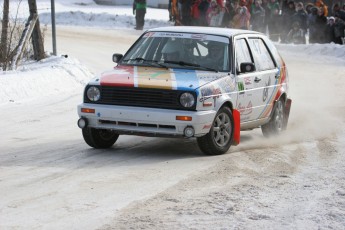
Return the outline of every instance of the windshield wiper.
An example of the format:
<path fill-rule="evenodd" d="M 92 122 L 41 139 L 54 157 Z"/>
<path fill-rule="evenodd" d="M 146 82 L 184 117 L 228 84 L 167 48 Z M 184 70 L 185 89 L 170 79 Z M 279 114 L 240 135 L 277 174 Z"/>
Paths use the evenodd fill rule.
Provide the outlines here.
<path fill-rule="evenodd" d="M 145 61 L 145 59 L 144 58 L 140 58 L 138 57 L 136 58 L 123 60 L 123 62 L 134 61 Z"/>
<path fill-rule="evenodd" d="M 168 63 L 180 65 L 185 66 L 189 66 L 200 67 L 200 65 L 198 64 L 191 63 L 180 61 L 164 61 L 164 63 Z"/>
<path fill-rule="evenodd" d="M 185 62 L 181 61 L 164 61 L 164 63 L 168 63 L 175 64 L 183 66 L 188 66 L 197 67 L 198 69 L 210 71 L 216 72 L 220 72 L 219 71 L 213 68 L 202 66 L 198 64 Z"/>
<path fill-rule="evenodd" d="M 167 68 L 166 66 L 160 63 L 156 60 L 149 60 L 139 57 L 136 58 L 123 60 L 123 62 L 135 61 L 144 63 L 150 65 L 148 66 L 153 66 L 158 67 L 156 66 Z"/>
<path fill-rule="evenodd" d="M 135 61 L 144 63 L 152 67 L 152 66 L 157 67 L 157 66 L 165 68 L 170 68 L 164 63 L 170 64 L 174 64 L 182 66 L 188 66 L 195 67 L 198 69 L 210 71 L 216 72 L 220 72 L 219 71 L 213 68 L 202 66 L 201 66 L 198 64 L 181 61 L 168 61 L 160 62 L 156 60 L 149 60 L 139 57 L 136 58 L 123 60 L 123 62 Z"/>

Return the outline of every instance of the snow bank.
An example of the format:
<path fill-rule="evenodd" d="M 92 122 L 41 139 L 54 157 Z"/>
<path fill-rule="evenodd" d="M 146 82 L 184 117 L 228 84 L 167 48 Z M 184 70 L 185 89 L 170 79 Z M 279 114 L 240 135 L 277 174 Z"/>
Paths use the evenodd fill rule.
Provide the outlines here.
<path fill-rule="evenodd" d="M 85 26 L 90 27 L 98 27 L 114 29 L 133 29 L 135 26 L 135 19 L 133 15 L 123 15 L 103 13 L 87 13 L 79 11 L 70 11 L 68 12 L 64 12 L 56 13 L 56 24 L 61 25 Z M 166 20 L 162 20 L 152 19 L 149 18 L 145 20 L 145 29 L 157 27 L 168 26 L 174 25 Z M 51 23 L 51 17 L 50 13 L 44 13 L 40 14 L 40 23 L 50 25 Z"/>
<path fill-rule="evenodd" d="M 0 104 L 22 101 L 23 100 L 28 100 L 45 97 L 49 95 L 70 93 L 76 90 L 80 92 L 85 85 L 94 75 L 84 66 L 79 63 L 79 61 L 73 58 L 57 57 L 50 57 L 39 62 L 35 62 L 27 63 L 15 71 L 0 72 Z"/>
<path fill-rule="evenodd" d="M 332 43 L 330 44 L 313 44 L 305 45 L 283 44 L 276 44 L 277 47 L 280 52 L 286 52 L 290 53 L 303 54 L 314 57 L 320 59 L 332 59 L 340 61 L 344 61 L 345 59 L 345 45 L 341 45 Z"/>

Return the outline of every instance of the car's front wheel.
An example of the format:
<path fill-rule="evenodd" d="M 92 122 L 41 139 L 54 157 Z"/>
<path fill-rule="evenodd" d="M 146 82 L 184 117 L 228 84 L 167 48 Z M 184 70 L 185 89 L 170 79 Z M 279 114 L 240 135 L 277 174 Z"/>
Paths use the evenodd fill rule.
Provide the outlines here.
<path fill-rule="evenodd" d="M 110 148 L 116 142 L 119 136 L 119 134 L 117 134 L 110 130 L 104 129 L 87 128 L 83 128 L 82 131 L 83 137 L 86 143 L 90 146 L 97 149 Z"/>
<path fill-rule="evenodd" d="M 218 112 L 214 120 L 211 128 L 208 134 L 197 138 L 198 146 L 205 154 L 210 155 L 219 155 L 227 152 L 231 145 L 233 137 L 234 122 L 231 110 L 227 107 L 222 107 Z"/>
<path fill-rule="evenodd" d="M 261 126 L 262 132 L 265 137 L 269 137 L 280 134 L 283 131 L 284 127 L 284 119 L 285 114 L 284 107 L 284 103 L 283 99 L 279 99 L 274 106 L 273 113 L 273 114 L 270 120 L 267 124 Z"/>

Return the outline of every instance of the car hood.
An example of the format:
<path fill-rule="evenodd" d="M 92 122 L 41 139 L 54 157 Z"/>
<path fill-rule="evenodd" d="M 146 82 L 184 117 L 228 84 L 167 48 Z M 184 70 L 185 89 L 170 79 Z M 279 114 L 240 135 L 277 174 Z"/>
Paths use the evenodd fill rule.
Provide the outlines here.
<path fill-rule="evenodd" d="M 147 88 L 182 90 L 192 91 L 208 83 L 223 77 L 228 76 L 228 73 L 219 73 L 207 71 L 201 71 L 182 69 L 169 69 L 148 67 L 136 66 L 116 66 L 113 70 L 102 73 L 96 82 L 102 86 L 124 87 Z"/>

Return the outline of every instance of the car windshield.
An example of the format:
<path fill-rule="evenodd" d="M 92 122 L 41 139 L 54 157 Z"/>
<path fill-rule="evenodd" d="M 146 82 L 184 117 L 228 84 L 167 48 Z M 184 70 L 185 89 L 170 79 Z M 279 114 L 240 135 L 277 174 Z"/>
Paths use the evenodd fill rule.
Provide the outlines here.
<path fill-rule="evenodd" d="M 229 51 L 229 38 L 219 36 L 204 34 L 174 33 L 166 32 L 148 32 L 142 36 L 122 59 L 120 64 L 129 65 L 158 67 L 169 68 L 181 68 L 222 72 L 229 72 L 230 68 Z"/>

